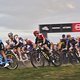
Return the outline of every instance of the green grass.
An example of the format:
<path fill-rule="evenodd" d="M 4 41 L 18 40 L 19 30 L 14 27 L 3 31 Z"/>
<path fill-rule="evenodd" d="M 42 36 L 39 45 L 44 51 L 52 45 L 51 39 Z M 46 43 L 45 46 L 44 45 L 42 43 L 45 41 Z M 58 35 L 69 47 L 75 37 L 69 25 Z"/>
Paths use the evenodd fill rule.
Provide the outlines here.
<path fill-rule="evenodd" d="M 47 67 L 35 69 L 36 68 L 30 68 L 18 69 L 14 70 L 0 69 L 0 80 L 79 80 L 80 78 L 80 65 L 68 65 L 68 66 L 54 67 Z"/>

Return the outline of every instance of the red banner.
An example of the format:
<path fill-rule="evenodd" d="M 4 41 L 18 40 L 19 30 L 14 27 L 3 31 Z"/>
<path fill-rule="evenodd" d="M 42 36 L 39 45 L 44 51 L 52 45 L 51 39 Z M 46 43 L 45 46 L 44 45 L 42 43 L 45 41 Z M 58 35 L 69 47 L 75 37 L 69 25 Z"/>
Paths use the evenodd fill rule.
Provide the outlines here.
<path fill-rule="evenodd" d="M 73 23 L 72 26 L 72 32 L 80 32 L 80 23 Z"/>

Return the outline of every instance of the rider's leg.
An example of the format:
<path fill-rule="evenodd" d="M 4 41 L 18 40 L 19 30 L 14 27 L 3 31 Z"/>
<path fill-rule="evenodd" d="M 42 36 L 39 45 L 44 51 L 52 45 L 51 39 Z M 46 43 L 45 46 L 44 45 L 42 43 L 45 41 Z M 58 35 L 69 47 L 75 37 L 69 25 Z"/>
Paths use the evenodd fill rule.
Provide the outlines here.
<path fill-rule="evenodd" d="M 54 49 L 54 45 L 51 41 L 50 48 L 50 50 L 53 50 Z"/>
<path fill-rule="evenodd" d="M 36 48 L 36 44 L 33 43 L 33 48 L 35 49 Z"/>
<path fill-rule="evenodd" d="M 22 51 L 23 56 L 24 54 L 25 60 L 28 60 L 28 57 L 26 51 L 28 50 L 24 48 L 26 47 L 22 47 L 21 49 Z"/>
<path fill-rule="evenodd" d="M 9 66 L 6 56 L 3 50 L 1 50 L 1 53 L 3 57 L 5 60 L 5 66 L 3 67 L 5 67 Z"/>
<path fill-rule="evenodd" d="M 52 56 L 53 54 L 52 55 L 52 51 L 51 48 L 50 50 L 51 44 L 49 48 L 47 44 L 46 45 L 45 43 L 44 48 L 49 51 L 49 55 Z"/>
<path fill-rule="evenodd" d="M 18 52 L 16 48 L 13 48 L 13 52 L 15 55 L 18 61 L 20 60 Z"/>
<path fill-rule="evenodd" d="M 21 51 L 19 46 L 17 49 L 19 56 L 21 62 L 23 60 L 22 57 Z"/>
<path fill-rule="evenodd" d="M 49 51 L 50 51 L 49 47 L 47 45 L 48 44 L 43 45 L 43 47 Z"/>

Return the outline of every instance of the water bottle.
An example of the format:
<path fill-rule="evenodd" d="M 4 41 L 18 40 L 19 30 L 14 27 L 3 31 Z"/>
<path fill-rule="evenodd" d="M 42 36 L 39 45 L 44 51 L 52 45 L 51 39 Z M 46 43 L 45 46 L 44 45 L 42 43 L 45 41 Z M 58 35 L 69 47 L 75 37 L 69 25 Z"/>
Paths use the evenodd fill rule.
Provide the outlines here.
<path fill-rule="evenodd" d="M 0 53 L 0 64 L 2 64 L 2 55 Z"/>

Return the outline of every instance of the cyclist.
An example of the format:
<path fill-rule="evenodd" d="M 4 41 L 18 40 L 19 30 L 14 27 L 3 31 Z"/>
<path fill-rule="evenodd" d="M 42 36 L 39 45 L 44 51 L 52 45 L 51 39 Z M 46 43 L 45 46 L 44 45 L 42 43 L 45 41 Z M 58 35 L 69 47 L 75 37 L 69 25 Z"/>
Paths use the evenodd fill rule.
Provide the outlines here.
<path fill-rule="evenodd" d="M 25 49 L 30 51 L 35 48 L 35 44 L 30 40 L 26 38 L 25 41 L 24 47 Z"/>
<path fill-rule="evenodd" d="M 62 40 L 61 38 L 60 41 L 58 44 L 58 49 L 61 53 L 62 61 L 63 63 L 67 63 L 67 57 L 66 59 L 67 55 L 66 57 L 67 50 L 66 43 L 66 37 L 64 33 L 62 36 Z"/>
<path fill-rule="evenodd" d="M 6 40 L 7 45 L 6 46 L 7 49 L 13 49 L 15 46 L 13 33 L 11 32 L 9 33 L 8 34 L 9 40 Z"/>
<path fill-rule="evenodd" d="M 67 35 L 67 49 L 68 51 L 72 49 L 72 48 L 76 48 L 77 41 L 73 38 L 75 37 L 71 37 L 71 35 Z"/>
<path fill-rule="evenodd" d="M 61 49 L 65 49 L 66 47 L 66 38 L 64 33 L 62 36 L 61 43 L 62 41 Z"/>
<path fill-rule="evenodd" d="M 5 61 L 5 66 L 3 67 L 8 67 L 9 65 L 9 64 L 6 57 L 4 50 L 4 45 L 1 39 L 0 40 L 0 55 L 1 53 Z"/>
<path fill-rule="evenodd" d="M 25 54 L 23 54 L 27 61 L 28 60 L 31 58 L 27 55 L 31 55 L 28 53 L 33 50 L 35 48 L 35 44 L 30 40 L 26 38 L 25 40 L 24 38 L 24 44 L 22 48 L 22 52 Z"/>
<path fill-rule="evenodd" d="M 22 44 L 22 43 L 21 39 L 22 41 L 21 36 L 19 39 L 18 35 L 13 35 L 13 33 L 11 32 L 9 33 L 8 34 L 9 40 L 7 40 L 7 48 L 12 49 L 13 49 L 16 54 L 17 52 L 18 57 L 20 61 L 24 61 L 22 59 L 21 53 L 21 49 L 20 51 Z"/>
<path fill-rule="evenodd" d="M 65 50 L 66 48 L 66 38 L 64 33 L 62 36 L 62 40 L 61 38 L 60 41 L 58 44 L 58 49 L 61 50 Z"/>
<path fill-rule="evenodd" d="M 13 40 L 15 44 L 16 51 L 18 52 L 18 56 L 20 61 L 23 61 L 22 56 L 21 49 L 23 45 L 23 39 L 16 34 L 15 36 L 14 34 L 14 40 Z"/>
<path fill-rule="evenodd" d="M 50 52 L 48 53 L 51 53 L 53 48 L 53 45 L 47 38 L 46 39 L 42 33 L 41 35 L 39 31 L 34 31 L 33 33 L 36 38 L 35 41 L 36 46 L 37 45 L 41 44 L 39 45 L 43 45 L 41 46 L 48 51 Z"/>

